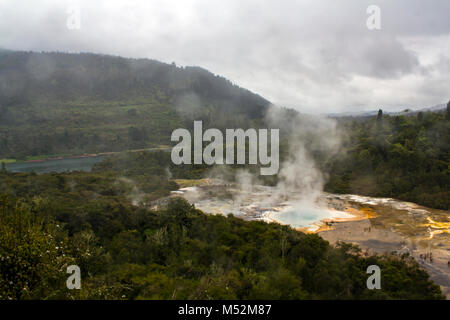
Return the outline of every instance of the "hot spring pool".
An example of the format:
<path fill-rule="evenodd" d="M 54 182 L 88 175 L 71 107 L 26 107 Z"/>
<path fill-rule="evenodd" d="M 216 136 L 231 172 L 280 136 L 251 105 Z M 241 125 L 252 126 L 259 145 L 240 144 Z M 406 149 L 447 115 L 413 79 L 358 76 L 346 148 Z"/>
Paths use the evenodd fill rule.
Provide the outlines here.
<path fill-rule="evenodd" d="M 289 225 L 295 228 L 306 228 L 311 231 L 315 231 L 321 226 L 321 220 L 341 218 L 346 219 L 355 217 L 349 213 L 328 208 L 326 206 L 321 207 L 317 202 L 299 199 L 300 193 L 294 193 L 290 194 L 286 197 L 274 196 L 273 187 L 263 186 L 253 186 L 251 191 L 243 191 L 229 187 L 222 190 L 227 190 L 227 194 L 233 196 L 221 198 L 217 197 L 214 192 L 220 193 L 221 189 L 215 190 L 212 186 L 183 188 L 172 192 L 175 195 L 183 197 L 199 209 L 206 213 L 227 215 L 231 213 L 236 216 L 251 220 L 262 220 L 268 222 L 277 222 L 283 224 Z"/>
<path fill-rule="evenodd" d="M 341 211 L 334 210 L 326 208 L 313 207 L 300 205 L 295 207 L 288 207 L 283 210 L 276 212 L 270 213 L 270 219 L 297 228 L 308 228 L 309 230 L 314 231 L 319 228 L 319 222 L 325 219 L 348 218 L 354 217 L 351 214 Z"/>

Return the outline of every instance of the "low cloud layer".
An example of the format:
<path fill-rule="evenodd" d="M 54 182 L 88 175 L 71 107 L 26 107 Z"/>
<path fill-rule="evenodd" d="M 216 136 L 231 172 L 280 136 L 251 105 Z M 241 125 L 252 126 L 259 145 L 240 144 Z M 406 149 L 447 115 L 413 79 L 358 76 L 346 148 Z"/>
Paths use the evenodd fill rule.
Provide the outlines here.
<path fill-rule="evenodd" d="M 450 97 L 448 86 L 450 78 L 450 4 L 449 0 L 422 1 L 418 0 L 376 1 L 353 0 L 341 1 L 265 1 L 152 0 L 148 1 L 129 0 L 125 1 L 68 1 L 46 0 L 36 1 L 0 0 L 0 47 L 21 50 L 105 53 L 130 57 L 146 57 L 180 65 L 197 65 L 228 78 L 237 84 L 260 94 L 274 103 L 306 112 L 318 113 L 371 110 L 381 107 L 387 110 L 424 107 L 446 102 Z M 369 5 L 377 5 L 381 11 L 381 30 L 369 30 L 365 24 L 369 15 L 365 12 Z M 80 13 L 80 28 L 70 29 L 67 21 L 78 9 Z"/>

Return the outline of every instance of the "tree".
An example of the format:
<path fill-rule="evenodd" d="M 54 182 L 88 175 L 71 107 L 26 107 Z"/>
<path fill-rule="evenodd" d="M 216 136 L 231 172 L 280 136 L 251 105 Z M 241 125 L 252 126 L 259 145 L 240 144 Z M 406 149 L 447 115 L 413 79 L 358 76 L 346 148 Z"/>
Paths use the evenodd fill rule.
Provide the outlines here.
<path fill-rule="evenodd" d="M 6 173 L 7 172 L 5 162 L 2 162 L 1 170 L 0 173 Z"/>
<path fill-rule="evenodd" d="M 446 119 L 449 120 L 450 120 L 450 100 L 447 105 L 446 114 Z"/>
<path fill-rule="evenodd" d="M 419 112 L 417 115 L 417 118 L 420 123 L 423 119 L 423 112 Z"/>
<path fill-rule="evenodd" d="M 145 134 L 144 130 L 138 129 L 140 128 L 133 127 L 129 127 L 128 130 L 129 135 L 132 141 L 141 141 L 145 139 Z"/>
<path fill-rule="evenodd" d="M 377 122 L 378 122 L 382 121 L 383 113 L 382 109 L 379 109 L 378 112 L 377 118 Z"/>
<path fill-rule="evenodd" d="M 40 209 L 37 204 L 32 205 L 22 202 L 13 202 L 5 196 L 0 196 L 0 299 L 42 299 L 67 297 L 64 284 L 66 279 L 65 268 L 75 262 L 71 256 L 66 233 L 54 222 L 50 219 L 44 219 L 39 213 Z"/>
<path fill-rule="evenodd" d="M 383 113 L 382 109 L 379 109 L 377 117 L 377 128 L 380 129 L 381 129 L 382 125 L 383 117 Z"/>

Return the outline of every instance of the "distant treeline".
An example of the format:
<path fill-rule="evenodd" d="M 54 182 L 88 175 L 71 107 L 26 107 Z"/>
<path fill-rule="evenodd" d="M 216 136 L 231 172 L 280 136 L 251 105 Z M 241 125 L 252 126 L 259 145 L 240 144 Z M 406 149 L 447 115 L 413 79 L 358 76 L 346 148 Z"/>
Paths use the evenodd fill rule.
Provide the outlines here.
<path fill-rule="evenodd" d="M 352 193 L 383 197 L 392 197 L 421 204 L 427 206 L 446 210 L 450 209 L 450 126 L 449 111 L 440 113 L 430 112 L 420 113 L 409 116 L 383 116 L 381 110 L 378 116 L 361 120 L 349 119 L 339 121 L 346 135 L 342 148 L 338 155 L 322 164 L 323 168 L 329 175 L 329 180 L 326 186 L 326 191 L 342 193 Z"/>

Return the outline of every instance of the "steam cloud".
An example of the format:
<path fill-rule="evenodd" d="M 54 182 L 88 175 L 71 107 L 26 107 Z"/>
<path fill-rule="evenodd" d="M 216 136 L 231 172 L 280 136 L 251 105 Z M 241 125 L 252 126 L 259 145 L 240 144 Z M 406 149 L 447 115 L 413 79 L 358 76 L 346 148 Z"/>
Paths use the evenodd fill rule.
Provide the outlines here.
<path fill-rule="evenodd" d="M 294 196 L 298 200 L 293 208 L 299 208 L 312 207 L 316 206 L 327 179 L 326 175 L 321 171 L 313 157 L 313 153 L 318 153 L 326 157 L 332 157 L 340 149 L 342 132 L 338 130 L 336 121 L 330 118 L 299 114 L 273 106 L 269 110 L 266 116 L 266 123 L 271 127 L 282 128 L 282 135 L 288 142 L 289 148 L 287 157 L 283 160 L 278 177 L 278 182 L 270 197 L 263 201 L 264 206 L 273 206 Z M 236 179 L 239 191 L 233 200 L 237 206 L 251 193 L 254 185 L 258 183 L 259 177 L 251 174 L 246 170 L 237 172 Z"/>

